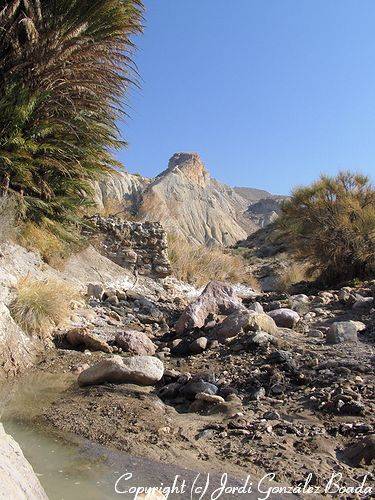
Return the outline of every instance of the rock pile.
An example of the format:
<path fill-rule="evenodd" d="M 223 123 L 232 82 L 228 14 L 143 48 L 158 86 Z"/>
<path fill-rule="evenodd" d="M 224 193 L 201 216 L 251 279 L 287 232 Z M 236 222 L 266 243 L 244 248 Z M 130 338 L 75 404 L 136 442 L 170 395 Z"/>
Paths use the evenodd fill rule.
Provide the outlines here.
<path fill-rule="evenodd" d="M 165 277 L 171 274 L 171 269 L 167 251 L 167 243 L 166 234 L 161 225 L 156 222 L 135 222 L 123 220 L 112 216 L 105 218 L 97 215 L 90 218 L 89 221 L 94 226 L 96 235 L 102 235 L 98 240 L 98 245 L 102 252 L 111 260 L 122 267 L 130 269 L 137 272 L 142 275 L 157 277 Z"/>
<path fill-rule="evenodd" d="M 107 415 L 110 428 L 122 429 L 121 439 L 107 432 L 106 443 L 121 445 L 139 425 L 148 431 L 136 435 L 145 445 L 182 451 L 188 443 L 192 450 L 209 447 L 209 456 L 220 456 L 225 464 L 240 464 L 246 470 L 250 462 L 277 472 L 279 480 L 289 482 L 299 477 L 301 464 L 315 475 L 318 484 L 322 474 L 329 475 L 332 469 L 344 471 L 350 482 L 365 472 L 363 466 L 373 464 L 372 438 L 375 426 L 374 348 L 375 320 L 373 302 L 375 282 L 363 283 L 359 286 L 290 295 L 276 292 L 251 294 L 241 299 L 228 283 L 210 282 L 196 299 L 187 304 L 167 292 L 162 297 L 151 299 L 129 290 L 104 289 L 94 284 L 89 287 L 89 302 L 95 314 L 75 349 L 96 349 L 99 336 L 112 353 L 105 348 L 88 356 L 83 351 L 80 367 L 73 367 L 81 389 L 67 402 L 62 401 L 49 417 L 70 429 L 92 428 L 81 424 L 84 419 L 102 418 L 103 422 L 96 432 L 100 432 Z M 129 405 L 142 406 L 135 418 L 129 416 Z M 76 333 L 66 334 L 66 340 L 76 341 Z M 150 418 L 144 408 L 152 408 L 154 414 Z M 78 417 L 81 408 L 89 414 Z M 331 458 L 326 460 L 327 448 Z"/>

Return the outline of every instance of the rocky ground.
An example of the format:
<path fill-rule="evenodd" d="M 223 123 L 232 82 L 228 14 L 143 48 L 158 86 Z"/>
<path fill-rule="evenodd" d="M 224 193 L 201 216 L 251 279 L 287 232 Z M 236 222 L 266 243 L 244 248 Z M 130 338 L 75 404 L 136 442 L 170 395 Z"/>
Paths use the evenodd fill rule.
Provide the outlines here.
<path fill-rule="evenodd" d="M 242 301 L 230 285 L 213 282 L 189 305 L 185 295 L 169 286 L 147 298 L 131 290 L 104 290 L 98 285 L 89 285 L 87 304 L 77 303 L 72 320 L 75 328 L 59 332 L 55 337 L 56 348 L 36 368 L 41 373 L 68 374 L 68 386 L 37 418 L 63 432 L 71 432 L 120 450 L 195 469 L 224 471 L 241 478 L 249 474 L 260 477 L 274 471 L 276 481 L 291 484 L 299 483 L 311 474 L 311 484 L 324 485 L 333 473 L 342 473 L 342 485 L 359 485 L 367 474 L 366 485 L 374 485 L 375 441 L 374 341 L 375 337 L 374 281 L 358 286 L 291 296 L 284 294 L 247 292 Z"/>

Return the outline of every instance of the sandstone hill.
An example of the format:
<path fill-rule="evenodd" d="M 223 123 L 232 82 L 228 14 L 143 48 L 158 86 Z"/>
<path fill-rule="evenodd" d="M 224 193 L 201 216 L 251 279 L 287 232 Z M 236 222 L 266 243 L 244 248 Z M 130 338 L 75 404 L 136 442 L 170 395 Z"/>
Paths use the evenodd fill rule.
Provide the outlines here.
<path fill-rule="evenodd" d="M 247 188 L 233 188 L 213 179 L 197 153 L 175 153 L 169 161 L 168 167 L 154 179 L 148 179 L 141 176 L 127 173 L 112 174 L 95 185 L 97 204 L 101 207 L 112 200 L 121 202 L 141 220 L 159 221 L 168 232 L 174 232 L 196 244 L 231 246 L 276 218 L 281 198 L 262 190 Z"/>
<path fill-rule="evenodd" d="M 194 153 L 177 153 L 170 160 L 167 169 L 156 177 L 154 181 L 145 189 L 139 208 L 139 214 L 143 219 L 160 221 L 167 230 L 175 232 L 195 243 L 211 245 L 211 244 L 232 245 L 244 236 L 254 231 L 257 227 L 248 219 L 244 215 L 247 205 L 246 201 L 236 193 L 234 189 L 213 179 L 203 164 L 198 154 Z"/>
<path fill-rule="evenodd" d="M 125 206 L 131 210 L 135 209 L 140 200 L 141 194 L 146 187 L 150 183 L 150 179 L 141 176 L 137 174 L 131 174 L 127 172 L 115 172 L 95 182 L 94 187 L 95 197 L 95 201 L 99 209 L 103 209 L 108 204 L 114 202 L 122 202 Z"/>
<path fill-rule="evenodd" d="M 252 204 L 257 202 L 262 199 L 272 198 L 276 195 L 274 195 L 269 192 L 265 190 L 255 188 L 245 187 L 239 187 L 235 186 L 234 188 L 235 192 L 243 198 L 249 203 L 247 204 Z"/>

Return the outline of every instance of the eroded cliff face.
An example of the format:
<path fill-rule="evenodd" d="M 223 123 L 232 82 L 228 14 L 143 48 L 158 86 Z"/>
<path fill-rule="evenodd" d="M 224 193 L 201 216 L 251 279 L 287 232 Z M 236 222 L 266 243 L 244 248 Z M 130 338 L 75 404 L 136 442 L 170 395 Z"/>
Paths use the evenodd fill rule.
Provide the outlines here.
<path fill-rule="evenodd" d="M 149 179 L 138 175 L 125 172 L 110 174 L 95 184 L 95 197 L 99 210 L 113 202 L 117 202 L 142 221 L 160 222 L 167 232 L 175 233 L 194 244 L 230 246 L 277 218 L 277 211 L 270 211 L 266 201 L 277 203 L 277 197 L 263 190 L 248 188 L 232 188 L 212 178 L 203 163 L 198 153 L 189 153 L 183 152 L 174 154 L 169 161 L 167 168 L 154 179 Z M 264 206 L 264 214 L 260 212 L 253 213 L 251 206 L 262 200 L 266 202 L 259 205 L 260 209 Z"/>
<path fill-rule="evenodd" d="M 196 244 L 228 246 L 245 237 L 256 229 L 252 222 L 243 216 L 248 203 L 231 188 L 211 178 L 200 157 L 197 153 L 177 153 L 170 159 L 168 168 L 157 177 L 145 190 L 142 195 L 142 199 L 138 209 L 138 215 L 144 220 L 158 220 L 168 232 L 176 233 Z"/>
<path fill-rule="evenodd" d="M 100 210 L 104 208 L 108 203 L 115 202 L 124 203 L 124 206 L 131 210 L 135 210 L 141 198 L 141 195 L 143 191 L 150 182 L 150 179 L 141 176 L 137 174 L 131 174 L 127 172 L 113 172 L 94 183 L 94 198 L 97 205 Z"/>

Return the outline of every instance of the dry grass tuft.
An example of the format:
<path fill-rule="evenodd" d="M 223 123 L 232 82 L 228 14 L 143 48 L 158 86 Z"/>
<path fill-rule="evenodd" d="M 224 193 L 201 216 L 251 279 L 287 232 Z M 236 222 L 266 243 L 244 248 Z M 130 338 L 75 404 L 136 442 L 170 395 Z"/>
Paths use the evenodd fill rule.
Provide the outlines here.
<path fill-rule="evenodd" d="M 168 250 L 173 272 L 178 279 L 198 286 L 202 286 L 213 280 L 227 281 L 233 283 L 240 283 L 245 284 L 255 289 L 259 289 L 259 285 L 257 281 L 250 272 L 246 262 L 242 256 L 233 254 L 220 248 L 209 248 L 202 246 L 194 246 L 182 238 L 170 233 L 168 236 Z"/>
<path fill-rule="evenodd" d="M 60 239 L 46 228 L 42 226 L 39 226 L 31 222 L 28 222 L 23 225 L 20 236 L 20 243 L 29 250 L 34 251 L 38 251 L 45 262 L 52 264 L 62 259 L 66 251 L 65 246 Z"/>
<path fill-rule="evenodd" d="M 51 223 L 48 225 L 43 223 L 38 225 L 32 222 L 25 222 L 20 229 L 18 240 L 19 244 L 31 251 L 38 251 L 44 261 L 54 268 L 60 269 L 63 265 L 65 260 L 75 252 L 80 250 L 85 243 L 80 234 L 78 229 L 71 228 L 68 232 L 60 225 Z"/>
<path fill-rule="evenodd" d="M 288 292 L 292 286 L 303 281 L 311 281 L 311 276 L 307 265 L 301 263 L 295 262 L 290 264 L 291 265 L 285 268 L 279 276 L 277 284 L 276 289 L 281 292 Z"/>
<path fill-rule="evenodd" d="M 54 328 L 66 320 L 69 314 L 71 301 L 76 297 L 76 293 L 72 286 L 64 282 L 55 280 L 48 280 L 42 281 L 28 277 L 20 279 L 16 287 L 16 297 L 10 305 L 10 311 L 13 318 L 23 330 L 30 334 L 36 334 L 42 337 L 48 336 Z"/>

